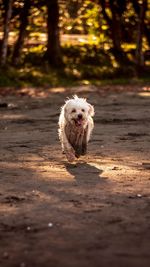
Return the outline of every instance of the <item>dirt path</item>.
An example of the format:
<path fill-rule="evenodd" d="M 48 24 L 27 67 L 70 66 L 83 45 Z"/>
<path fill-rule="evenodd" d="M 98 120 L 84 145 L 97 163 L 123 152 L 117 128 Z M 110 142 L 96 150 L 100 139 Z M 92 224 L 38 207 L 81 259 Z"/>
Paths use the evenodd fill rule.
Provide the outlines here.
<path fill-rule="evenodd" d="M 101 95 L 98 91 L 90 92 L 82 90 L 79 95 L 87 96 L 91 103 L 95 105 L 96 114 L 95 119 L 95 128 L 87 156 L 82 158 L 75 164 L 69 164 L 61 153 L 60 146 L 57 135 L 57 124 L 60 108 L 66 96 L 72 94 L 73 89 L 70 94 L 66 92 L 56 92 L 46 97 L 31 98 L 26 96 L 5 96 L 0 100 L 7 105 L 0 109 L 0 144 L 1 148 L 0 159 L 0 262 L 0 267 L 102 267 L 106 266 L 123 267 L 150 267 L 150 177 L 149 173 L 150 165 L 150 119 L 149 115 L 150 99 L 150 94 L 137 92 L 118 93 L 114 92 L 108 95 Z"/>

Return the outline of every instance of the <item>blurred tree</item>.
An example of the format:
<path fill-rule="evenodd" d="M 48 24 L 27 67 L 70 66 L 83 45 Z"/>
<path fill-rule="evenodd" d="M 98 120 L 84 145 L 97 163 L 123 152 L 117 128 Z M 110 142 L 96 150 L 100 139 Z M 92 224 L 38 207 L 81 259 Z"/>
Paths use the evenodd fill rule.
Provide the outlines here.
<path fill-rule="evenodd" d="M 147 41 L 150 47 L 150 29 L 149 16 L 147 20 L 145 19 L 147 18 L 144 18 L 143 27 L 142 25 L 143 29 L 141 30 L 143 30 L 145 35 L 147 39 Z M 138 3 L 140 2 L 136 0 L 132 0 L 132 2 L 136 15 L 137 13 L 138 18 L 139 18 L 142 12 L 141 11 L 141 3 Z M 149 0 L 145 2 L 148 2 L 146 3 L 142 3 L 142 6 L 145 5 L 144 10 L 143 10 L 146 14 L 146 12 L 148 9 L 148 5 L 150 5 L 150 1 Z M 145 17 L 145 15 L 143 16 Z M 138 20 L 139 22 L 139 19 Z"/>
<path fill-rule="evenodd" d="M 1 56 L 0 63 L 4 66 L 9 55 L 15 65 L 24 57 L 22 51 L 28 32 L 30 40 L 29 50 L 26 49 L 27 53 L 33 51 L 38 54 L 36 56 L 41 56 L 44 50 L 46 60 L 53 66 L 60 66 L 62 59 L 60 41 L 60 28 L 62 34 L 85 34 L 90 35 L 90 37 L 72 38 L 72 43 L 80 42 L 78 53 L 83 49 L 82 43 L 83 44 L 88 41 L 87 47 L 90 47 L 91 55 L 94 51 L 94 47 L 91 46 L 93 41 L 97 47 L 104 49 L 105 54 L 112 56 L 112 53 L 115 57 L 115 61 L 116 66 L 120 65 L 120 66 L 132 63 L 136 63 L 137 66 L 141 66 L 144 63 L 143 50 L 147 48 L 150 43 L 150 29 L 148 15 L 149 0 L 93 0 L 32 0 L 0 0 L 0 31 L 4 33 L 0 43 Z M 17 37 L 13 48 L 11 43 L 10 42 L 8 48 L 8 36 L 10 30 L 13 34 L 11 36 Z M 45 32 L 47 36 L 47 41 L 45 44 Z M 7 49 L 11 47 L 13 49 L 10 49 L 11 55 Z M 11 38 L 10 41 L 14 41 L 16 39 Z M 68 43 L 70 46 L 70 42 L 68 38 Z M 65 63 L 65 55 L 63 58 Z M 103 52 L 101 49 L 101 55 Z"/>
<path fill-rule="evenodd" d="M 14 0 L 6 0 L 5 5 L 4 21 L 3 36 L 3 37 L 1 45 L 0 62 L 0 63 L 3 67 L 6 63 L 7 57 L 8 43 L 8 39 L 10 27 L 10 22 L 12 13 L 13 1 Z"/>
<path fill-rule="evenodd" d="M 52 1 L 46 0 L 47 12 L 47 34 L 48 32 L 47 47 L 46 56 L 50 65 L 55 66 L 60 66 L 61 63 L 62 65 L 61 52 L 60 45 L 59 26 L 59 9 L 58 0 L 50 0 Z"/>
<path fill-rule="evenodd" d="M 138 19 L 138 23 L 137 38 L 136 55 L 136 64 L 138 68 L 138 69 L 142 67 L 144 64 L 144 60 L 142 48 L 144 28 L 144 23 L 146 11 L 147 5 L 147 0 L 143 0 L 140 4 L 140 9 Z"/>
<path fill-rule="evenodd" d="M 28 21 L 29 13 L 31 5 L 31 0 L 24 0 L 23 6 L 20 13 L 20 22 L 19 33 L 18 38 L 15 44 L 13 53 L 12 58 L 12 62 L 13 64 L 17 64 L 19 61 L 21 52 L 25 38 L 27 32 L 26 29 L 28 25 Z"/>
<path fill-rule="evenodd" d="M 123 13 L 125 12 L 126 8 L 126 0 L 122 0 L 121 4 L 119 0 L 99 0 L 99 3 L 102 9 L 102 13 L 105 20 L 106 20 L 107 24 L 109 27 L 109 35 L 111 39 L 113 44 L 113 48 L 112 50 L 116 59 L 119 63 L 129 63 L 129 61 L 121 46 L 123 39 Z"/>

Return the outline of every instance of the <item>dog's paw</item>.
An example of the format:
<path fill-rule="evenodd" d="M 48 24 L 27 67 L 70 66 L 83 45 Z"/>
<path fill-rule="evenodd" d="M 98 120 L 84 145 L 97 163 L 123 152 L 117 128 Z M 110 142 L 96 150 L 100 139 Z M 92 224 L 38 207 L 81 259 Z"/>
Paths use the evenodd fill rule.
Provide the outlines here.
<path fill-rule="evenodd" d="M 64 154 L 66 154 L 67 159 L 69 162 L 73 162 L 75 160 L 75 156 L 74 153 L 70 152 L 72 151 L 68 151 Z"/>
<path fill-rule="evenodd" d="M 81 156 L 86 154 L 87 152 L 87 144 L 83 144 L 80 146 L 76 146 L 75 149 L 75 156 L 78 158 Z"/>
<path fill-rule="evenodd" d="M 75 151 L 75 155 L 77 159 L 78 158 L 81 156 L 81 152 L 82 148 L 81 146 L 76 146 L 74 147 Z"/>
<path fill-rule="evenodd" d="M 87 144 L 83 144 L 82 146 L 82 150 L 81 155 L 86 155 L 87 151 Z"/>
<path fill-rule="evenodd" d="M 70 148 L 65 150 L 65 152 L 67 159 L 69 162 L 73 162 L 75 159 L 75 152 L 73 148 L 71 146 Z"/>

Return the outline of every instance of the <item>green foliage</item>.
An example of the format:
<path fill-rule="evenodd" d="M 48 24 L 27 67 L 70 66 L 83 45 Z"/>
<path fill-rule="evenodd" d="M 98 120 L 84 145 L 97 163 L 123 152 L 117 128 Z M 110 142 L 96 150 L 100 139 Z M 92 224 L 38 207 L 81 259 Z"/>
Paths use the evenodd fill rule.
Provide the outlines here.
<path fill-rule="evenodd" d="M 49 65 L 46 57 L 47 43 L 47 9 L 45 0 L 37 0 L 31 1 L 31 6 L 29 14 L 27 26 L 23 41 L 24 45 L 21 49 L 21 55 L 19 58 L 19 65 L 16 67 L 12 67 L 12 55 L 15 41 L 18 35 L 22 11 L 24 7 L 24 0 L 15 0 L 14 2 L 10 28 L 7 62 L 8 66 L 0 71 L 0 86 L 11 86 L 9 85 L 20 86 L 32 85 L 39 86 L 46 86 L 50 85 L 54 86 L 65 83 L 81 82 L 83 80 L 90 82 L 94 80 L 97 81 L 112 79 L 133 78 L 136 76 L 136 67 L 135 63 L 136 57 L 137 37 L 139 18 L 139 12 L 142 1 L 133 1 L 124 0 L 121 4 L 119 0 L 112 1 L 108 0 L 107 1 L 75 0 L 59 1 L 60 13 L 59 25 L 62 37 L 63 34 L 78 34 L 77 41 L 71 41 L 71 38 L 66 41 L 61 41 L 62 53 L 62 59 L 64 63 L 64 69 L 52 69 Z M 149 0 L 144 23 L 144 27 L 142 41 L 142 53 L 145 65 L 144 70 L 140 75 L 148 74 L 147 70 L 150 65 L 149 52 L 149 12 Z M 112 29 L 113 15 L 120 16 L 120 48 L 122 55 L 120 62 L 115 55 L 114 42 L 113 38 L 115 33 Z M 0 36 L 2 36 L 4 18 L 6 6 L 6 0 L 0 1 L 0 7 L 2 11 L 0 15 Z M 112 3 L 115 3 L 115 10 L 112 9 Z M 126 57 L 127 65 L 122 59 Z M 104 2 L 104 9 L 102 4 Z"/>
<path fill-rule="evenodd" d="M 66 45 L 62 47 L 62 55 L 64 64 L 64 68 L 56 69 L 50 67 L 45 56 L 45 50 L 43 44 L 36 47 L 31 47 L 24 55 L 22 62 L 19 66 L 15 67 L 11 66 L 10 65 L 0 70 L 0 86 L 13 86 L 17 87 L 28 86 L 45 87 L 58 86 L 62 85 L 66 86 L 78 84 L 88 84 L 92 83 L 97 84 L 110 83 L 114 84 L 119 83 L 125 83 L 130 82 L 135 79 L 136 75 L 135 74 L 134 66 L 124 66 L 118 67 L 116 62 L 110 49 L 105 51 L 98 45 L 90 45 L 87 44 L 83 45 Z M 145 77 L 143 76 L 144 80 L 148 80 L 149 74 L 145 72 Z"/>
<path fill-rule="evenodd" d="M 73 79 L 71 76 L 68 80 L 68 78 L 64 72 L 62 71 L 55 70 L 51 68 L 46 64 L 44 66 L 36 67 L 38 66 L 33 66 L 30 64 L 26 64 L 26 65 L 19 68 L 10 67 L 10 66 L 6 69 L 5 67 L 5 70 L 1 69 L 0 72 L 0 87 L 11 87 L 9 86 L 18 87 L 34 86 L 37 87 L 47 87 L 63 85 L 65 86 L 69 84 L 73 84 Z"/>
<path fill-rule="evenodd" d="M 65 2 L 67 3 L 65 5 L 64 2 L 61 6 L 60 13 L 60 27 L 64 34 L 90 34 L 99 35 L 100 22 L 101 18 L 100 7 L 96 2 L 88 0 L 84 1 L 76 1 L 70 0 Z"/>

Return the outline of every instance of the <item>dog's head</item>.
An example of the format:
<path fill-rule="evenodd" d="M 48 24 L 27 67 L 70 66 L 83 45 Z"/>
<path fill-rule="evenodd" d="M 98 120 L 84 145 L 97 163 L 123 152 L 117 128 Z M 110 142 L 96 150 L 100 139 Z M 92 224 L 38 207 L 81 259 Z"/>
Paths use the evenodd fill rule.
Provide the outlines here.
<path fill-rule="evenodd" d="M 87 122 L 89 117 L 93 117 L 94 115 L 94 107 L 85 100 L 87 99 L 81 98 L 77 98 L 79 97 L 75 96 L 71 99 L 67 100 L 63 108 L 64 110 L 64 115 L 66 120 L 73 124 L 74 124 L 79 127 L 79 126 L 83 126 Z"/>

